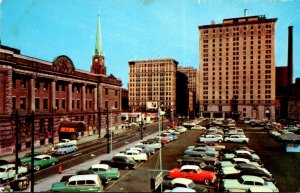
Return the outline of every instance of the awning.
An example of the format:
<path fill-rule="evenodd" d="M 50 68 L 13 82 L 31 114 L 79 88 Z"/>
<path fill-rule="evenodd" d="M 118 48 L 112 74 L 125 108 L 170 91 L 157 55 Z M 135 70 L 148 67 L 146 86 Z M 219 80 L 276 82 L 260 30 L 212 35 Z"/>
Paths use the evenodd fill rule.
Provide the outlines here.
<path fill-rule="evenodd" d="M 59 128 L 59 132 L 81 132 L 86 131 L 86 128 L 84 122 L 78 121 L 69 122 L 63 121 L 65 122 L 61 122 Z"/>

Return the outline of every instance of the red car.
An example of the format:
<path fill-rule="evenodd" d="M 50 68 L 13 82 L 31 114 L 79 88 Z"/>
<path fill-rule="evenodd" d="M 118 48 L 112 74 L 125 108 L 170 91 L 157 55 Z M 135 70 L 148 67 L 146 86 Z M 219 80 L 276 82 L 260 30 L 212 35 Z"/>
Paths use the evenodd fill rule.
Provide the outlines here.
<path fill-rule="evenodd" d="M 190 179 L 196 182 L 204 182 L 204 184 L 209 185 L 215 182 L 216 178 L 216 172 L 213 172 L 200 169 L 200 167 L 195 165 L 185 165 L 180 168 L 175 168 L 170 171 L 168 175 L 169 178 L 185 178 Z"/>

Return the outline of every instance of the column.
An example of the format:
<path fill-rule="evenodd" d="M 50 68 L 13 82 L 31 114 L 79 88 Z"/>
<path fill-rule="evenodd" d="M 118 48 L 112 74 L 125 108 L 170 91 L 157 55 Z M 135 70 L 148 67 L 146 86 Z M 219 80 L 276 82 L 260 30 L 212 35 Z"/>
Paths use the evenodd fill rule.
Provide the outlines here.
<path fill-rule="evenodd" d="M 85 83 L 82 87 L 82 93 L 81 91 L 82 95 L 82 111 L 86 111 L 86 87 Z"/>
<path fill-rule="evenodd" d="M 51 83 L 51 104 L 53 109 L 54 109 L 58 108 L 56 106 L 56 80 L 53 80 Z"/>
<path fill-rule="evenodd" d="M 93 96 L 94 100 L 93 98 L 94 104 L 94 111 L 98 111 L 98 97 L 97 99 L 98 94 L 97 85 L 93 90 L 94 98 Z M 99 102 L 99 106 L 100 108 L 100 104 Z"/>
<path fill-rule="evenodd" d="M 72 83 L 69 83 L 68 86 L 68 99 L 67 103 L 68 105 L 67 110 L 68 112 L 72 111 Z"/>
<path fill-rule="evenodd" d="M 36 79 L 32 78 L 30 80 L 30 109 L 29 107 L 30 111 L 35 111 L 35 80 Z"/>

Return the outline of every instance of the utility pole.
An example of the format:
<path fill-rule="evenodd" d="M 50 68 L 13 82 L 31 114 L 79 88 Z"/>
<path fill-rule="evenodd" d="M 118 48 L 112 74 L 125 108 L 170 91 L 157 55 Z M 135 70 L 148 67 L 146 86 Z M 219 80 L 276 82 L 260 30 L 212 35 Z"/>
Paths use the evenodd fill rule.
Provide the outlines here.
<path fill-rule="evenodd" d="M 159 127 L 158 135 L 161 136 L 161 131 L 160 118 L 160 114 L 161 112 L 160 107 L 160 103 L 158 103 L 158 129 Z M 162 171 L 162 158 L 161 149 L 163 148 L 160 148 L 159 151 L 159 169 L 161 173 Z M 163 192 L 163 186 L 161 186 L 161 192 Z"/>
<path fill-rule="evenodd" d="M 99 140 L 101 137 L 101 109 L 99 106 L 98 117 L 98 128 Z"/>
<path fill-rule="evenodd" d="M 18 152 L 19 150 L 18 146 L 19 142 L 19 117 L 18 110 L 16 110 L 15 117 L 15 123 L 16 127 L 15 136 L 16 137 L 15 150 L 16 155 L 15 160 L 16 164 L 15 165 L 15 169 L 16 173 L 15 176 L 15 180 L 19 179 L 18 178 L 18 168 L 20 163 L 19 162 Z"/>
<path fill-rule="evenodd" d="M 110 140 L 109 125 L 109 113 L 108 106 L 106 110 L 107 116 L 107 121 L 106 119 L 107 123 L 107 152 L 109 155 L 110 151 Z"/>
<path fill-rule="evenodd" d="M 31 192 L 34 192 L 34 111 L 32 111 L 32 114 L 30 118 L 32 126 L 30 127 L 32 127 L 31 130 L 31 176 L 30 174 L 31 178 Z"/>
<path fill-rule="evenodd" d="M 143 140 L 143 126 L 144 124 L 142 119 L 140 123 L 141 135 L 141 140 Z"/>

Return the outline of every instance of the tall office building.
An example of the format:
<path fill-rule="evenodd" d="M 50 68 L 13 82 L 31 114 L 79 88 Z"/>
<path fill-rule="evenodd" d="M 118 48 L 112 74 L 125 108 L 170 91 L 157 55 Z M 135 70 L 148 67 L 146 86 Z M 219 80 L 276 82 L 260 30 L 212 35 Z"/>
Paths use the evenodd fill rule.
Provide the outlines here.
<path fill-rule="evenodd" d="M 267 19 L 265 16 L 244 16 L 246 17 L 224 19 L 222 23 L 199 26 L 200 49 L 200 114 L 205 117 L 227 117 L 234 116 L 242 119 L 246 117 L 257 118 L 264 118 L 275 119 L 275 49 L 274 42 L 276 18 Z"/>
<path fill-rule="evenodd" d="M 191 91 L 195 92 L 196 96 L 195 99 L 196 102 L 199 101 L 199 74 L 198 70 L 192 67 L 186 67 L 178 66 L 178 71 L 183 73 L 187 76 L 188 80 L 188 89 Z"/>
<path fill-rule="evenodd" d="M 139 110 L 144 111 L 146 107 L 146 102 L 158 102 L 163 110 L 171 110 L 175 111 L 176 107 L 176 75 L 178 62 L 176 60 L 169 58 L 165 59 L 139 60 L 133 61 L 129 61 L 129 82 L 128 86 L 129 98 L 129 105 L 132 110 Z"/>

